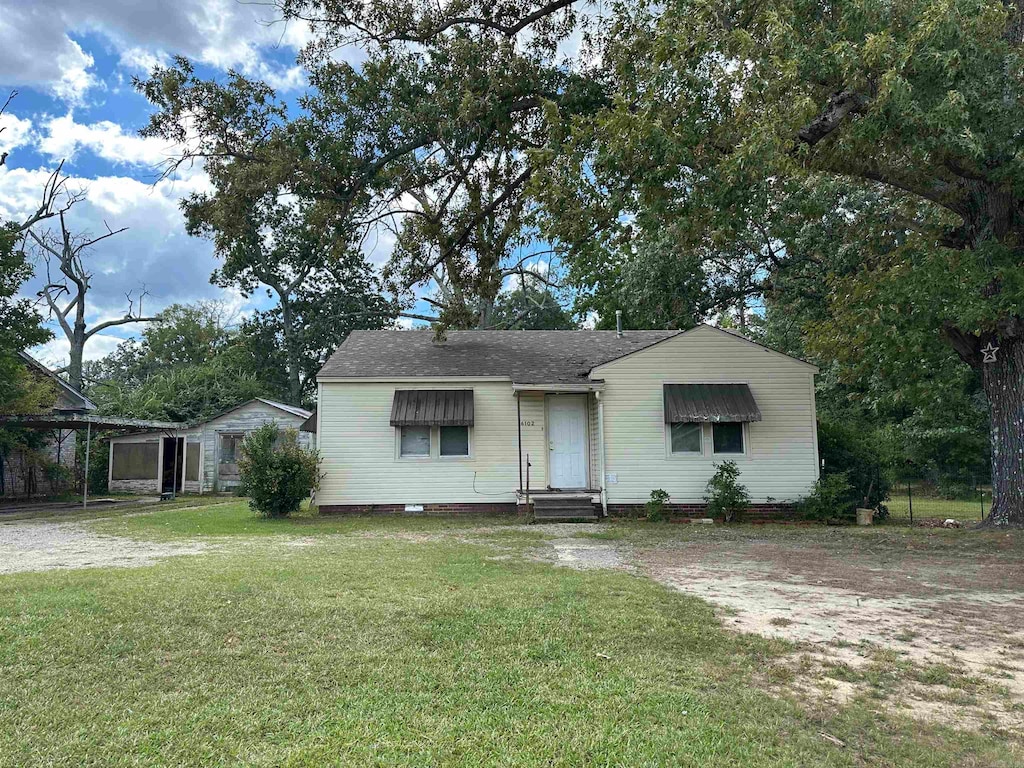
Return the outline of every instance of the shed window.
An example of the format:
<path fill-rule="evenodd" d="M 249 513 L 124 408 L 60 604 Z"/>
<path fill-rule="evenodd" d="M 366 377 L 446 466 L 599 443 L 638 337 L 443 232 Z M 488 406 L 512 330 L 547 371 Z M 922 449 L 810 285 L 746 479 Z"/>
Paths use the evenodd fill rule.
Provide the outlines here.
<path fill-rule="evenodd" d="M 427 426 L 401 426 L 400 455 L 404 457 L 430 457 L 430 436 L 431 428 Z"/>
<path fill-rule="evenodd" d="M 112 455 L 111 479 L 119 480 L 154 479 L 158 478 L 158 467 L 159 445 L 156 441 L 148 443 L 113 443 Z"/>
<path fill-rule="evenodd" d="M 702 424 L 690 422 L 677 422 L 671 424 L 671 453 L 676 454 L 684 454 L 693 453 L 698 454 L 702 452 Z"/>
<path fill-rule="evenodd" d="M 244 436 L 240 434 L 225 434 L 221 436 L 221 441 L 220 464 L 237 464 L 241 453 L 241 448 Z"/>
<path fill-rule="evenodd" d="M 440 436 L 440 457 L 464 457 L 469 456 L 469 428 L 466 426 L 443 426 L 439 428 Z"/>
<path fill-rule="evenodd" d="M 201 447 L 200 443 L 189 441 L 187 445 L 187 450 L 185 462 L 185 481 L 198 481 L 199 477 L 200 457 L 200 453 Z"/>
<path fill-rule="evenodd" d="M 744 433 L 743 422 L 721 422 L 713 424 L 713 446 L 715 454 L 743 454 L 745 450 L 744 445 Z"/>

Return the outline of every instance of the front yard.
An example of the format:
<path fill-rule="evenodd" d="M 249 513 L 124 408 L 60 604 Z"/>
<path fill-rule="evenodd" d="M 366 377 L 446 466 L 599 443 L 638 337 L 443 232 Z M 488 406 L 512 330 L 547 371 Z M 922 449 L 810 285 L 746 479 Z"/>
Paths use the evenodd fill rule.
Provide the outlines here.
<path fill-rule="evenodd" d="M 804 584 L 821 602 L 822 590 L 853 591 L 855 582 L 881 599 L 937 596 L 963 608 L 975 601 L 970 585 L 1005 602 L 1019 599 L 1021 535 L 942 531 L 650 525 L 522 526 L 513 521 L 406 518 L 300 518 L 273 522 L 254 519 L 241 501 L 76 522 L 0 522 L 0 550 L 9 573 L 0 577 L 0 765 L 377 765 L 1010 766 L 1023 760 L 1022 733 L 1015 725 L 1018 626 L 993 614 L 981 619 L 1007 662 L 989 675 L 951 657 L 942 663 L 904 651 L 896 630 L 878 636 L 826 642 L 788 630 L 813 619 L 809 609 L 785 614 L 775 603 L 763 637 L 743 605 L 730 605 L 730 578 L 741 578 L 757 598 Z M 86 537 L 58 563 L 42 562 L 19 541 L 59 533 Z M 91 548 L 144 548 L 145 557 L 120 563 L 139 567 L 90 567 Z M 940 692 L 947 716 L 905 704 L 930 688 Z M 1007 716 L 959 715 L 993 703 Z M 955 561 L 961 571 L 943 577 Z"/>

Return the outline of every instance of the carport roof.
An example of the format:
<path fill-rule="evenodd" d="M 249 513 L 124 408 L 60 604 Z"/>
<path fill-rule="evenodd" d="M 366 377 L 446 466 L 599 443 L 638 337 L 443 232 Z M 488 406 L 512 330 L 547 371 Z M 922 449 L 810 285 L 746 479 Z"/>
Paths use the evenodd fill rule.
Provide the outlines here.
<path fill-rule="evenodd" d="M 90 426 L 96 429 L 137 429 L 141 428 L 174 430 L 188 427 L 185 423 L 83 414 L 69 414 L 43 413 L 41 414 L 0 414 L 0 426 L 9 426 L 42 429 L 84 429 Z"/>

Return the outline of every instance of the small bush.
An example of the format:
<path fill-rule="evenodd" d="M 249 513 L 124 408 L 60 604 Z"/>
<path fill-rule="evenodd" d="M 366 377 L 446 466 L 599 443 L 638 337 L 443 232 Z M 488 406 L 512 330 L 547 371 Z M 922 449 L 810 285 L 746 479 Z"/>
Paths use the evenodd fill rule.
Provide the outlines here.
<path fill-rule="evenodd" d="M 711 517 L 722 517 L 725 522 L 732 522 L 737 521 L 739 517 L 750 505 L 750 497 L 745 486 L 739 483 L 740 470 L 734 461 L 726 461 L 719 464 L 715 464 L 716 472 L 707 482 L 705 500 L 707 504 L 708 512 Z"/>
<path fill-rule="evenodd" d="M 297 510 L 301 504 L 319 485 L 319 457 L 317 452 L 304 449 L 298 445 L 298 434 L 296 430 L 280 430 L 275 424 L 269 423 L 250 433 L 243 442 L 239 466 L 242 490 L 250 497 L 250 508 L 267 518 L 283 517 Z"/>
<path fill-rule="evenodd" d="M 670 495 L 662 489 L 656 489 L 651 492 L 649 501 L 645 504 L 646 516 L 649 521 L 661 522 L 667 520 L 668 516 L 668 511 L 666 506 L 670 499 Z"/>
<path fill-rule="evenodd" d="M 797 503 L 797 510 L 808 519 L 824 521 L 835 518 L 848 517 L 855 513 L 857 502 L 857 493 L 849 481 L 846 472 L 820 476 L 811 493 Z"/>

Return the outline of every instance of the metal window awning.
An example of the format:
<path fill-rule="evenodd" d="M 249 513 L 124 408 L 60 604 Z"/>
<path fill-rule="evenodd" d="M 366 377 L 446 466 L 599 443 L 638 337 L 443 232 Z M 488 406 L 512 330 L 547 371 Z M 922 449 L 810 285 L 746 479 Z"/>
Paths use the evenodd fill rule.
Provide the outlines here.
<path fill-rule="evenodd" d="M 689 422 L 756 422 L 762 420 L 762 415 L 747 384 L 665 384 L 664 389 L 664 414 L 666 423 Z"/>
<path fill-rule="evenodd" d="M 472 426 L 474 422 L 473 390 L 395 390 L 390 422 L 392 426 Z"/>

